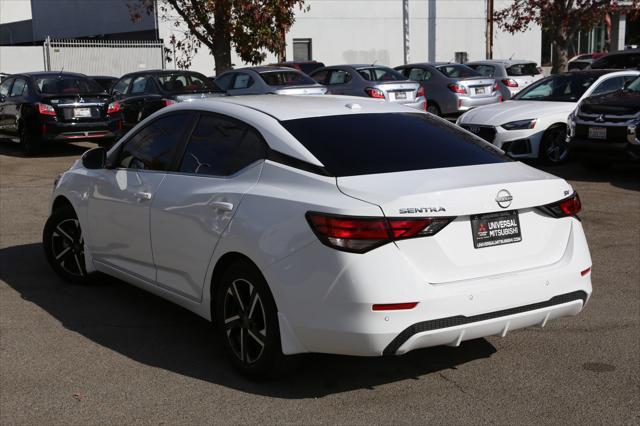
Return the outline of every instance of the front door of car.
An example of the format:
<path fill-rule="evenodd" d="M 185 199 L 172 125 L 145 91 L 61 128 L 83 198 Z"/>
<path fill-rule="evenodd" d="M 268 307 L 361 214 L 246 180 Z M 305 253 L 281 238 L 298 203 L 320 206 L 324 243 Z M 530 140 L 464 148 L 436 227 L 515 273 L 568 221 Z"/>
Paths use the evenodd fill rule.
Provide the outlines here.
<path fill-rule="evenodd" d="M 5 111 L 6 108 L 9 103 L 9 95 L 12 84 L 15 79 L 13 78 L 5 78 L 0 85 L 0 134 L 4 135 L 8 135 L 8 130 L 7 128 L 9 124 L 7 122 L 8 120 Z"/>
<path fill-rule="evenodd" d="M 144 118 L 144 113 L 145 99 L 149 96 L 147 87 L 150 83 L 150 77 L 143 75 L 134 78 L 126 96 L 121 102 L 120 100 L 124 126 L 127 130 L 133 127 Z"/>
<path fill-rule="evenodd" d="M 3 104 L 4 124 L 4 132 L 10 136 L 17 137 L 19 133 L 19 122 L 21 119 L 21 105 L 24 100 L 24 96 L 28 94 L 27 85 L 27 80 L 23 77 L 16 77 L 8 96 Z"/>
<path fill-rule="evenodd" d="M 243 195 L 257 182 L 266 153 L 266 144 L 258 132 L 243 122 L 222 115 L 205 113 L 201 115 L 180 159 L 175 172 L 169 172 L 160 186 L 151 207 L 151 236 L 153 256 L 157 269 L 157 282 L 160 287 L 193 300 L 201 300 L 205 278 L 211 257 L 220 237 L 240 205 Z"/>
<path fill-rule="evenodd" d="M 149 220 L 150 208 L 159 187 L 173 163 L 177 149 L 189 125 L 187 121 L 191 118 L 187 112 L 167 115 L 156 119 L 138 131 L 110 155 L 110 168 L 98 171 L 88 194 L 88 235 L 87 244 L 95 261 L 150 282 L 155 282 L 156 273 L 152 255 L 149 231 Z"/>

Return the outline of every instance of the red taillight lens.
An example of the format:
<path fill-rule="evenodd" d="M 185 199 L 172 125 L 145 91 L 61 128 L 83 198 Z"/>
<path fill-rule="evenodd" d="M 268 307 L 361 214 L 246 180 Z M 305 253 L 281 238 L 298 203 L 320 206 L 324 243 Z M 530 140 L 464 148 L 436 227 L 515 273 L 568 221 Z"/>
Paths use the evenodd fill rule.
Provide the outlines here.
<path fill-rule="evenodd" d="M 579 197 L 577 193 L 574 193 L 573 195 L 560 201 L 553 203 L 540 207 L 540 209 L 549 214 L 555 217 L 562 218 L 560 217 L 576 216 L 580 213 L 581 209 L 581 202 Z"/>
<path fill-rule="evenodd" d="M 408 302 L 407 303 L 403 303 L 381 304 L 376 304 L 372 305 L 372 310 L 375 311 L 398 310 L 406 310 L 415 308 L 419 302 Z"/>
<path fill-rule="evenodd" d="M 465 87 L 459 84 L 455 83 L 452 83 L 447 86 L 451 91 L 455 92 L 453 93 L 463 94 L 467 94 L 467 91 Z"/>
<path fill-rule="evenodd" d="M 174 100 L 166 99 L 164 99 L 163 102 L 163 106 L 168 106 L 172 105 L 176 103 Z"/>
<path fill-rule="evenodd" d="M 373 98 L 379 99 L 383 99 L 385 98 L 384 93 L 380 90 L 376 88 L 366 88 L 365 90 L 368 95 L 369 96 Z"/>
<path fill-rule="evenodd" d="M 420 86 L 417 91 L 416 97 L 424 97 L 425 95 L 425 91 L 423 86 Z"/>
<path fill-rule="evenodd" d="M 518 84 L 515 80 L 511 79 L 502 79 L 503 85 L 504 83 L 507 87 L 511 87 L 513 88 L 518 87 Z"/>
<path fill-rule="evenodd" d="M 120 111 L 121 106 L 120 106 L 119 102 L 113 102 L 109 104 L 107 110 L 107 114 L 112 114 Z"/>
<path fill-rule="evenodd" d="M 56 111 L 51 105 L 39 103 L 37 105 L 38 107 L 38 111 L 40 115 L 52 116 L 56 116 Z"/>
<path fill-rule="evenodd" d="M 321 241 L 328 246 L 340 250 L 359 253 L 363 253 L 395 240 L 434 235 L 452 221 L 453 217 L 415 218 L 370 218 L 328 215 L 320 213 L 308 212 L 307 219 L 312 229 Z"/>

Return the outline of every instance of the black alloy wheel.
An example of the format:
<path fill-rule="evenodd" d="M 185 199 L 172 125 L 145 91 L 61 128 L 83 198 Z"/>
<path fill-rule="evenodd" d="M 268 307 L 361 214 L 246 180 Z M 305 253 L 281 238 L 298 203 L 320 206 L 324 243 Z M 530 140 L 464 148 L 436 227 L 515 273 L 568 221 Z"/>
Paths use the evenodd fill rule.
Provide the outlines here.
<path fill-rule="evenodd" d="M 47 221 L 43 233 L 43 245 L 47 259 L 54 271 L 62 278 L 67 281 L 77 283 L 85 283 L 87 278 L 87 273 L 85 265 L 84 248 L 84 241 L 79 221 L 73 209 L 69 206 L 65 206 L 54 211 Z"/>
<path fill-rule="evenodd" d="M 566 129 L 562 126 L 556 126 L 547 130 L 543 136 L 541 143 L 540 152 L 539 154 L 540 158 L 544 163 L 552 165 L 565 163 L 569 156 L 569 145 L 566 141 Z"/>
<path fill-rule="evenodd" d="M 245 260 L 230 265 L 223 275 L 217 287 L 215 302 L 215 318 L 220 338 L 233 365 L 242 373 L 253 378 L 262 378 L 275 375 L 281 370 L 283 362 L 276 306 L 265 280 L 255 266 Z"/>

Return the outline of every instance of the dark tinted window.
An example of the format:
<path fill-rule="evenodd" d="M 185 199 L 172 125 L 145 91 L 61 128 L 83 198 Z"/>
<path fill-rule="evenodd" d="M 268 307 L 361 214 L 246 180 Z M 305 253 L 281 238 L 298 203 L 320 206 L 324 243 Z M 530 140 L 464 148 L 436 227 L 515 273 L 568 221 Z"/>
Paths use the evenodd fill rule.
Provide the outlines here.
<path fill-rule="evenodd" d="M 468 65 L 468 66 L 476 71 L 483 76 L 489 77 L 493 77 L 495 73 L 495 67 L 491 65 L 483 64 L 474 64 L 472 65 Z"/>
<path fill-rule="evenodd" d="M 405 80 L 405 78 L 402 74 L 395 70 L 390 68 L 382 67 L 372 67 L 370 68 L 362 68 L 356 69 L 361 76 L 361 77 L 368 81 L 390 81 Z"/>
<path fill-rule="evenodd" d="M 44 94 L 93 94 L 102 93 L 105 91 L 98 84 L 89 78 L 77 76 L 53 75 L 49 76 L 39 77 L 35 79 L 36 85 L 39 91 Z"/>
<path fill-rule="evenodd" d="M 348 83 L 351 79 L 351 75 L 347 72 L 343 70 L 335 69 L 330 71 L 329 78 L 327 82 L 327 85 L 343 84 Z"/>
<path fill-rule="evenodd" d="M 192 73 L 173 73 L 171 74 L 163 74 L 158 76 L 157 79 L 162 89 L 168 92 L 175 93 L 179 93 L 205 91 L 214 91 L 216 89 L 204 75 Z"/>
<path fill-rule="evenodd" d="M 311 74 L 311 78 L 312 78 L 317 82 L 321 84 L 325 84 L 326 78 L 330 70 L 323 69 L 323 70 L 318 71 Z"/>
<path fill-rule="evenodd" d="M 581 73 L 576 74 L 558 74 L 543 79 L 529 86 L 515 96 L 514 100 L 536 100 L 545 101 L 574 102 L 578 101 L 586 91 L 602 74 Z"/>
<path fill-rule="evenodd" d="M 208 114 L 201 117 L 189 141 L 179 169 L 180 172 L 218 176 L 228 176 L 242 169 L 257 160 L 266 157 L 266 146 L 261 136 L 251 127 L 237 120 L 225 116 Z"/>
<path fill-rule="evenodd" d="M 439 71 L 447 77 L 452 78 L 460 78 L 476 76 L 480 76 L 480 74 L 467 66 L 458 64 L 451 65 L 444 65 L 436 67 Z"/>
<path fill-rule="evenodd" d="M 147 87 L 149 83 L 148 78 L 144 76 L 141 76 L 134 79 L 131 89 L 130 93 L 133 94 L 142 94 L 147 92 Z"/>
<path fill-rule="evenodd" d="M 236 76 L 233 86 L 233 89 L 244 89 L 249 87 L 252 86 L 254 82 L 252 77 L 248 74 L 244 73 L 238 73 Z"/>
<path fill-rule="evenodd" d="M 304 74 L 291 70 L 293 71 L 265 71 L 260 73 L 260 75 L 267 85 L 271 86 L 292 85 L 302 85 L 315 84 L 316 82 L 309 77 Z"/>
<path fill-rule="evenodd" d="M 417 113 L 385 113 L 381 114 L 359 114 L 308 118 L 284 121 L 280 123 L 319 160 L 324 164 L 329 174 L 336 176 L 360 175 L 494 163 L 509 161 L 498 149 L 452 124 L 436 117 Z"/>
<path fill-rule="evenodd" d="M 27 84 L 25 79 L 23 78 L 17 78 L 11 89 L 10 97 L 14 97 L 21 96 L 23 93 Z"/>
<path fill-rule="evenodd" d="M 217 77 L 215 81 L 218 86 L 224 90 L 226 90 L 230 89 L 232 81 L 233 81 L 235 74 L 236 73 L 228 73 L 218 77 Z"/>
<path fill-rule="evenodd" d="M 117 163 L 117 167 L 133 169 L 165 171 L 170 169 L 175 150 L 179 144 L 184 133 L 192 121 L 192 116 L 188 113 L 179 113 L 161 117 L 145 127 L 126 142 L 119 155 Z"/>
<path fill-rule="evenodd" d="M 8 78 L 4 80 L 3 80 L 1 84 L 0 85 L 0 95 L 4 96 L 8 96 L 11 85 L 14 80 L 13 78 Z"/>
<path fill-rule="evenodd" d="M 309 74 L 317 69 L 324 67 L 324 63 L 315 62 L 311 62 L 313 63 L 303 63 L 298 66 L 300 66 L 300 70 L 306 74 Z"/>
<path fill-rule="evenodd" d="M 594 62 L 591 66 L 592 69 L 619 69 L 640 68 L 640 53 L 623 53 L 621 54 L 614 54 L 608 55 Z"/>
<path fill-rule="evenodd" d="M 524 64 L 516 64 L 511 66 L 506 69 L 508 76 L 528 76 L 539 75 L 540 73 L 535 63 L 526 63 Z"/>
<path fill-rule="evenodd" d="M 115 84 L 112 90 L 113 95 L 114 94 L 122 94 L 126 93 L 128 87 L 131 82 L 132 78 L 131 77 L 127 77 L 122 79 Z"/>

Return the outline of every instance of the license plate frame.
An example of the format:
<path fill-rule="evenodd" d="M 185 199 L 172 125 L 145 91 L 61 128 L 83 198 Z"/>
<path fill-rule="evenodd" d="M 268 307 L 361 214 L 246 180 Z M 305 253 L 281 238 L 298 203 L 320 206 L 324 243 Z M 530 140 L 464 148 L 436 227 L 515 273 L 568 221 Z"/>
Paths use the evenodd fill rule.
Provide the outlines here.
<path fill-rule="evenodd" d="M 590 139 L 594 139 L 605 140 L 607 137 L 607 129 L 606 127 L 602 127 L 590 126 L 588 129 L 588 138 Z"/>
<path fill-rule="evenodd" d="M 91 113 L 91 108 L 74 108 L 73 114 L 74 118 L 91 118 L 92 114 Z"/>
<path fill-rule="evenodd" d="M 407 98 L 407 93 L 405 92 L 395 92 L 395 99 L 398 100 L 406 100 Z"/>
<path fill-rule="evenodd" d="M 475 90 L 474 91 L 475 95 L 482 95 L 486 94 L 485 88 L 483 87 L 477 87 L 473 89 Z"/>
<path fill-rule="evenodd" d="M 517 210 L 509 210 L 482 214 L 470 215 L 470 221 L 474 248 L 478 249 L 508 244 L 518 243 L 522 241 L 522 231 L 519 219 L 519 214 Z"/>

